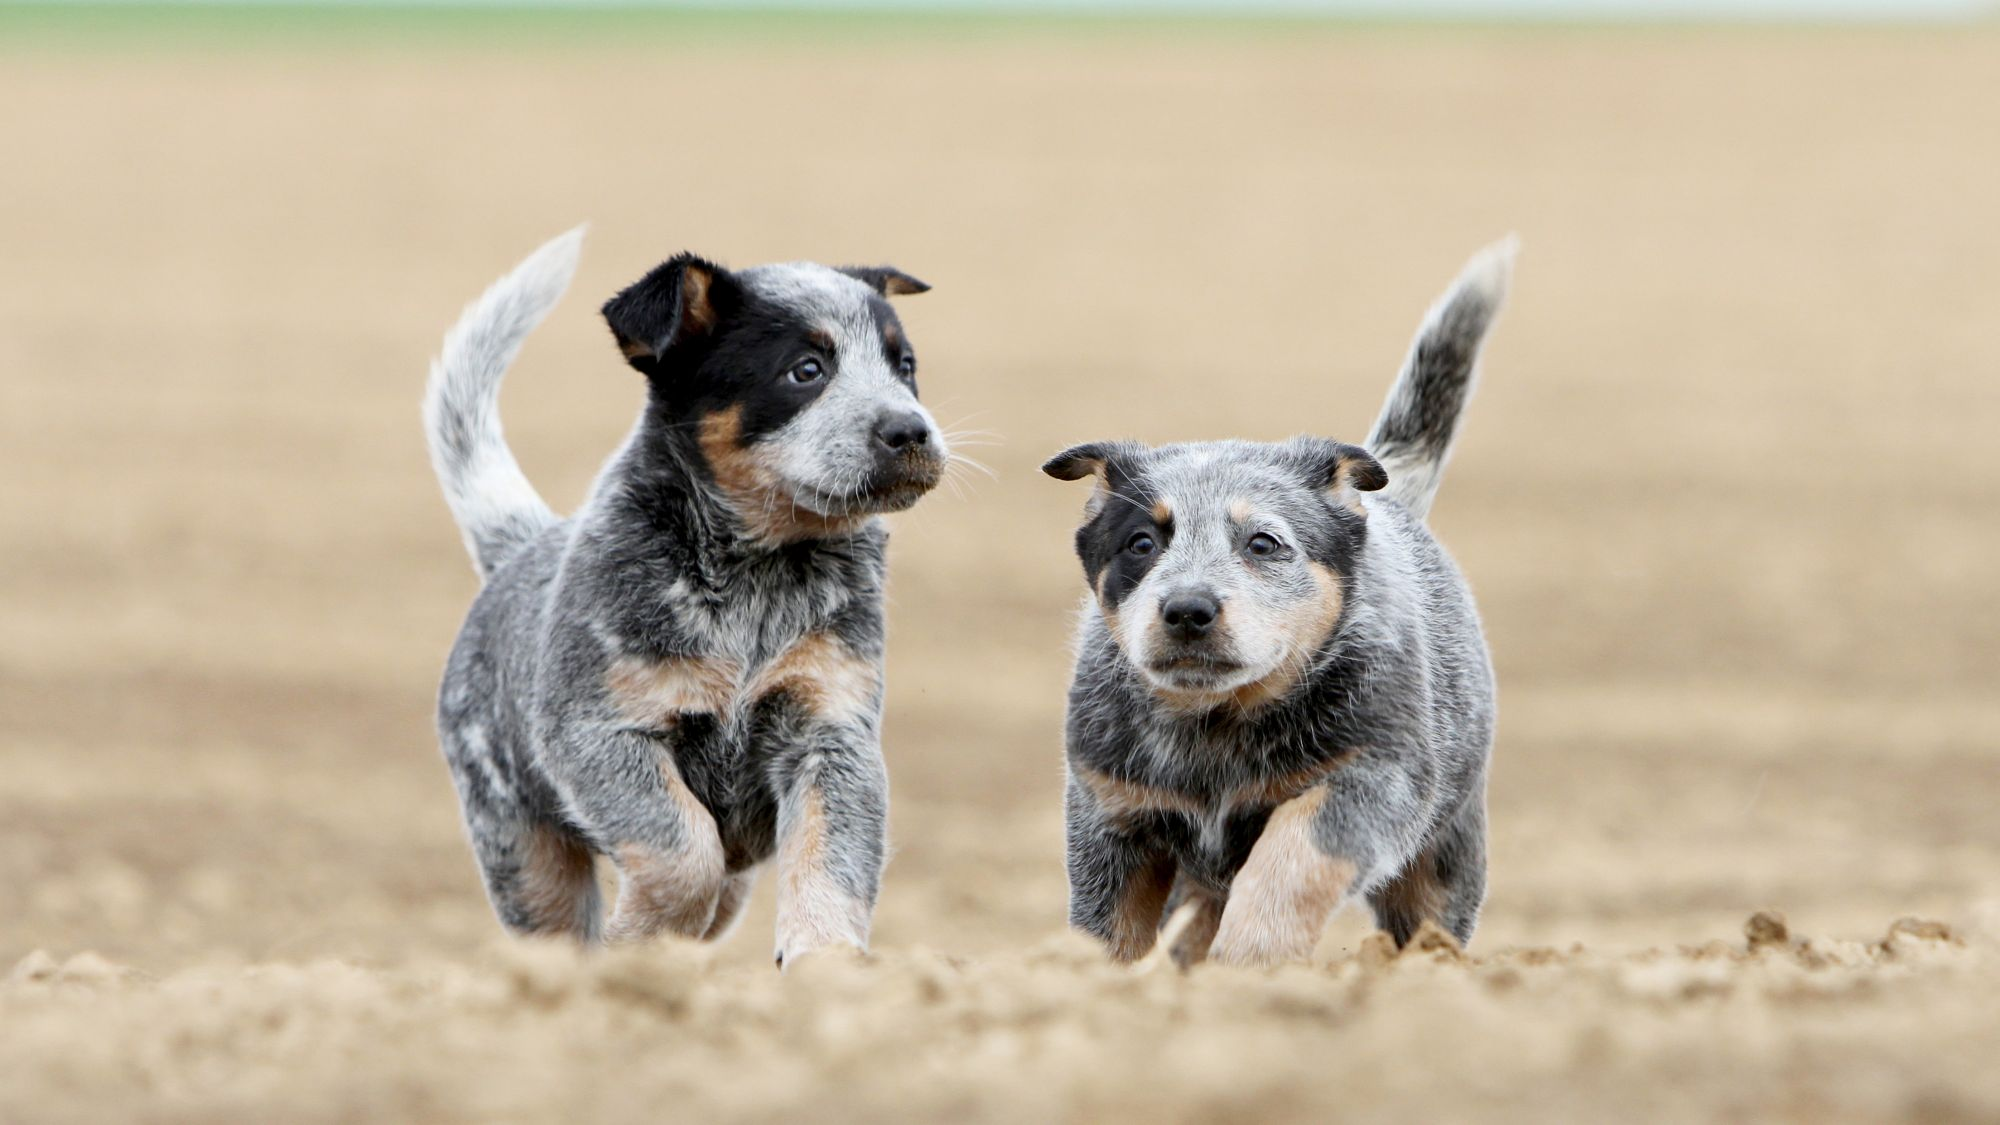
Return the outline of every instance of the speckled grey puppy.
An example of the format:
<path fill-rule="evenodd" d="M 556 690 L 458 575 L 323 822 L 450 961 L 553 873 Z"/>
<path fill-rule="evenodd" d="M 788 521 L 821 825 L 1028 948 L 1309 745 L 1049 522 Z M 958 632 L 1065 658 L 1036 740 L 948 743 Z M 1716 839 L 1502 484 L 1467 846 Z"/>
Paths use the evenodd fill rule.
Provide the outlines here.
<path fill-rule="evenodd" d="M 805 262 L 733 272 L 688 254 L 668 260 L 603 307 L 626 361 L 647 378 L 647 406 L 575 515 L 559 519 L 532 490 L 503 442 L 496 409 L 500 381 L 523 341 L 565 291 L 580 249 L 580 230 L 546 244 L 466 311 L 435 362 L 424 412 L 435 467 L 484 582 L 445 669 L 437 719 L 487 893 L 502 922 L 514 931 L 633 941 L 667 933 L 714 940 L 739 917 L 756 866 L 776 853 L 779 871 L 776 953 L 780 963 L 830 943 L 865 947 L 884 857 L 887 783 L 878 737 L 882 699 L 884 531 L 876 514 L 908 507 L 938 482 L 948 459 L 943 438 L 915 396 L 915 358 L 886 296 L 924 291 L 922 283 L 889 267 L 834 269 Z M 595 857 L 607 856 L 620 876 L 617 902 L 601 922 Z"/>
<path fill-rule="evenodd" d="M 1475 374 L 1479 348 L 1504 296 L 1513 254 L 1511 241 L 1480 253 L 1430 314 L 1365 448 L 1313 437 L 1277 444 L 1214 442 L 1149 448 L 1125 441 L 1074 446 L 1044 467 L 1059 479 L 1096 478 L 1076 544 L 1092 594 L 1085 603 L 1068 718 L 1068 857 L 1072 923 L 1104 940 L 1116 959 L 1139 958 L 1154 946 L 1163 920 L 1187 902 L 1193 915 L 1171 950 L 1176 960 L 1263 964 L 1306 957 L 1339 904 L 1361 897 L 1400 944 L 1427 920 L 1468 941 L 1485 892 L 1485 779 L 1493 734 L 1495 685 L 1469 587 L 1423 523 Z"/>

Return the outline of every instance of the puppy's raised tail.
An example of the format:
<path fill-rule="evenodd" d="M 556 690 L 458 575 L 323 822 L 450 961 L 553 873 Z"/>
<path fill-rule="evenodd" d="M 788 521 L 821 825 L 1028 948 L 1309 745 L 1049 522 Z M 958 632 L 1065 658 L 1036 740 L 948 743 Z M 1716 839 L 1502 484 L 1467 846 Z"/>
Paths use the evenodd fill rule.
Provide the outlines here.
<path fill-rule="evenodd" d="M 422 412 L 433 466 L 481 578 L 487 577 L 528 540 L 558 519 L 525 477 L 504 440 L 497 406 L 502 380 L 525 340 L 564 295 L 577 265 L 584 229 L 580 226 L 544 244 L 474 301 L 444 338 L 442 350 L 431 366 Z"/>
<path fill-rule="evenodd" d="M 1480 350 L 1504 300 L 1519 242 L 1511 236 L 1478 252 L 1428 314 L 1366 444 L 1389 475 L 1385 495 L 1399 501 L 1421 519 L 1427 514 L 1440 482 L 1458 422 L 1475 383 Z"/>

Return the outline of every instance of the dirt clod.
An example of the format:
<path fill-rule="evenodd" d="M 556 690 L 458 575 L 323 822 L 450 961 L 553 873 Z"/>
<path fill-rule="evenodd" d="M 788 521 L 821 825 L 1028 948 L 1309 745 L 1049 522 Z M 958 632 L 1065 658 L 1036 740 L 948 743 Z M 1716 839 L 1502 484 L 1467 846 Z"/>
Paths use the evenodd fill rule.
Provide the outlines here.
<path fill-rule="evenodd" d="M 1758 911 L 1747 920 L 1744 930 L 1749 946 L 1753 950 L 1771 947 L 1784 947 L 1790 944 L 1790 935 L 1787 923 L 1783 915 L 1775 911 Z"/>

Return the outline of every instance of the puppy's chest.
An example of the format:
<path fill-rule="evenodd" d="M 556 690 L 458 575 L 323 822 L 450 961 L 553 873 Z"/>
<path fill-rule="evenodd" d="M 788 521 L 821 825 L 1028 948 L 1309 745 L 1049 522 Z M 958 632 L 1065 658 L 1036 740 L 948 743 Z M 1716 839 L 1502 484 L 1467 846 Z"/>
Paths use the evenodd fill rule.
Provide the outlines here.
<path fill-rule="evenodd" d="M 1108 818 L 1121 823 L 1151 822 L 1168 826 L 1197 852 L 1232 852 L 1244 826 L 1259 824 L 1272 810 L 1333 776 L 1340 755 L 1290 739 L 1271 742 L 1169 728 L 1148 730 L 1112 753 L 1088 754 L 1072 761 L 1073 770 Z"/>
<path fill-rule="evenodd" d="M 1075 773 L 1096 798 L 1101 810 L 1116 821 L 1162 814 L 1199 825 L 1214 826 L 1236 816 L 1263 813 L 1295 797 L 1329 774 L 1328 765 L 1315 764 L 1280 773 L 1268 774 L 1223 770 L 1216 776 L 1191 777 L 1179 771 L 1170 771 L 1078 765 Z"/>
<path fill-rule="evenodd" d="M 858 623 L 873 620 L 875 607 L 856 603 L 869 594 L 824 581 L 726 598 L 677 596 L 669 604 L 671 627 L 664 646 L 671 655 L 642 651 L 613 656 L 606 674 L 606 698 L 625 721 L 665 732 L 699 719 L 738 742 L 759 705 L 782 697 L 808 713 L 829 718 L 854 716 L 873 704 L 880 676 L 876 661 L 869 657 Z"/>

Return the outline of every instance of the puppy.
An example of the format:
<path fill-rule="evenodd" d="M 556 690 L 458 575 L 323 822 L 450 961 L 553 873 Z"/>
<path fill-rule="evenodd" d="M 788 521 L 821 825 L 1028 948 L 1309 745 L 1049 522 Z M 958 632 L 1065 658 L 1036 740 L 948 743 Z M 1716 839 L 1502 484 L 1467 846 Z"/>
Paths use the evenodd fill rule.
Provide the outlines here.
<path fill-rule="evenodd" d="M 496 402 L 505 368 L 569 284 L 582 230 L 552 240 L 488 290 L 451 330 L 431 371 L 424 411 L 432 461 L 483 582 L 445 667 L 436 721 L 491 906 L 510 931 L 627 943 L 666 933 L 713 941 L 730 931 L 762 861 L 778 855 L 777 962 L 835 942 L 865 948 L 885 854 L 886 776 L 878 739 L 883 690 L 885 532 L 877 514 L 905 509 L 940 482 L 948 461 L 945 439 L 917 398 L 914 353 L 888 298 L 928 288 L 897 269 L 788 264 L 733 271 L 687 253 L 672 258 L 611 299 L 601 310 L 625 359 L 647 382 L 640 419 L 572 517 L 556 517 L 530 486 L 503 441 Z M 617 869 L 617 899 L 602 922 L 594 863 L 602 855 Z"/>
<path fill-rule="evenodd" d="M 1191 903 L 1193 916 L 1170 952 L 1179 963 L 1265 964 L 1306 958 L 1338 905 L 1360 897 L 1400 946 L 1427 920 L 1468 941 L 1484 897 L 1485 783 L 1496 707 L 1490 661 L 1468 585 L 1424 524 L 1486 334 L 1504 296 L 1514 251 L 1510 241 L 1479 254 L 1431 312 L 1365 448 L 1313 437 L 1276 444 L 1221 442 L 1149 447 L 1123 441 L 1075 446 L 1043 466 L 1054 478 L 1097 482 L 1075 542 L 1088 584 L 1067 721 L 1067 843 L 1071 923 L 1105 941 L 1113 958 L 1127 962 L 1149 952 L 1165 917 Z"/>

